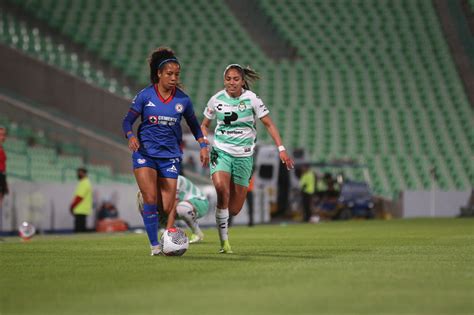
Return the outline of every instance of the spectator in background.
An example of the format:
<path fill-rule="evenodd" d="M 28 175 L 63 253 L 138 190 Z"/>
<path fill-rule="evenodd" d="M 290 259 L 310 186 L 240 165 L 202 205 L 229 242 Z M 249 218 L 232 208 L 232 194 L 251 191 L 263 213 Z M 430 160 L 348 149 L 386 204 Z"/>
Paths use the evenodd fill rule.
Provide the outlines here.
<path fill-rule="evenodd" d="M 316 181 L 315 174 L 309 165 L 310 164 L 302 164 L 302 174 L 300 179 L 299 184 L 302 194 L 303 218 L 303 222 L 309 222 L 312 215 L 312 204 L 313 196 L 315 192 L 316 185 Z"/>
<path fill-rule="evenodd" d="M 331 198 L 338 197 L 339 195 L 340 188 L 338 183 L 337 180 L 333 177 L 331 173 L 325 173 L 324 176 L 324 181 L 326 182 L 326 186 L 327 190 L 326 193 L 326 197 Z"/>
<path fill-rule="evenodd" d="M 109 201 L 104 201 L 101 206 L 98 212 L 97 217 L 98 220 L 107 219 L 113 219 L 118 218 L 118 211 L 113 203 Z"/>
<path fill-rule="evenodd" d="M 0 126 L 0 224 L 1 222 L 1 216 L 2 212 L 1 212 L 3 200 L 3 198 L 7 193 L 8 195 L 8 186 L 6 178 L 6 163 L 7 157 L 5 151 L 3 147 L 3 143 L 5 142 L 7 135 L 7 131 L 6 127 L 2 126 Z"/>
<path fill-rule="evenodd" d="M 79 182 L 76 187 L 74 198 L 70 206 L 70 211 L 72 215 L 74 215 L 75 220 L 74 223 L 74 232 L 87 232 L 86 223 L 87 215 L 91 215 L 93 206 L 92 186 L 88 177 L 87 176 L 87 170 L 84 168 L 77 168 L 77 175 Z"/>
<path fill-rule="evenodd" d="M 129 227 L 127 223 L 123 220 L 119 218 L 119 214 L 116 207 L 112 201 L 104 201 L 101 206 L 97 214 L 96 229 L 97 232 L 120 232 L 127 231 Z"/>

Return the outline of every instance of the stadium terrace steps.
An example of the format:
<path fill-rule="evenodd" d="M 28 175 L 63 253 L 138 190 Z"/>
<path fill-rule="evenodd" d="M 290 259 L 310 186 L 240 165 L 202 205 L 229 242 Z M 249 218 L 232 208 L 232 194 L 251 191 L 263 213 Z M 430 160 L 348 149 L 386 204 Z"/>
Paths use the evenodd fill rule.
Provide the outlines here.
<path fill-rule="evenodd" d="M 121 86 L 115 78 L 107 77 L 103 71 L 94 69 L 88 60 L 83 60 L 75 53 L 67 49 L 64 44 L 43 33 L 37 28 L 32 26 L 27 22 L 17 20 L 13 15 L 4 11 L 0 11 L 0 42 L 12 47 L 20 50 L 46 63 L 64 70 L 88 82 L 101 87 L 113 93 L 117 93 L 130 98 L 132 95 L 130 89 L 126 86 Z"/>
<path fill-rule="evenodd" d="M 443 189 L 466 189 L 473 186 L 472 175 L 474 171 L 472 163 L 464 164 L 461 158 L 472 159 L 474 143 L 472 133 L 473 113 L 453 64 L 431 3 L 424 1 L 402 1 L 382 3 L 377 1 L 300 1 L 264 0 L 259 2 L 265 12 L 271 17 L 277 27 L 297 49 L 306 66 L 314 69 L 310 80 L 298 79 L 298 63 L 294 64 L 299 90 L 291 90 L 290 98 L 295 99 L 302 89 L 306 97 L 304 103 L 296 102 L 295 106 L 315 107 L 315 115 L 312 110 L 309 116 L 320 116 L 318 132 L 324 137 L 313 140 L 313 158 L 317 159 L 320 155 L 336 158 L 343 156 L 358 157 L 360 163 L 367 163 L 374 180 L 376 190 L 390 194 L 403 188 L 416 189 L 429 189 L 431 185 L 430 169 L 435 167 L 438 174 L 438 185 Z M 367 153 L 377 156 L 375 165 Z M 297 139 L 290 134 L 288 139 Z M 417 168 L 417 163 L 426 167 Z M 281 67 L 283 73 L 289 71 Z M 297 136 L 301 131 L 293 131 Z M 296 140 L 292 145 L 300 145 Z M 312 89 L 313 93 L 305 92 Z"/>
<path fill-rule="evenodd" d="M 16 178 L 38 182 L 73 182 L 77 181 L 76 168 L 85 166 L 88 170 L 89 176 L 94 183 L 136 183 L 132 174 L 113 174 L 111 167 L 109 165 L 87 164 L 81 155 L 68 155 L 68 152 L 64 150 L 64 144 L 59 144 L 50 140 L 45 133 L 40 130 L 33 130 L 31 127 L 8 120 L 6 117 L 2 117 L 1 124 L 7 128 L 9 136 L 4 144 L 4 147 L 7 154 L 7 174 L 12 178 Z M 69 145 L 71 152 L 84 154 L 83 150 L 74 145 Z M 36 134 L 43 134 L 44 141 L 40 144 L 34 141 Z"/>
<path fill-rule="evenodd" d="M 252 0 L 225 0 L 226 3 L 245 29 L 249 36 L 253 38 L 254 42 L 264 51 L 267 57 L 274 60 L 289 59 L 296 59 L 296 49 L 293 47 L 276 32 L 268 16 L 265 16 L 257 2 Z"/>

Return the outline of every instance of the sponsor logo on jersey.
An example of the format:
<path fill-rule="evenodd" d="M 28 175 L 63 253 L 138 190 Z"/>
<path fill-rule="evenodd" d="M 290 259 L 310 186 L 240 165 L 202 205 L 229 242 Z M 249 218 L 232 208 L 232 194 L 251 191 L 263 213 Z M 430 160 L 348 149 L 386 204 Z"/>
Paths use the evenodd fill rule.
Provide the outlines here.
<path fill-rule="evenodd" d="M 223 104 L 218 104 L 216 107 L 217 110 L 220 111 L 222 110 L 223 106 Z"/>
<path fill-rule="evenodd" d="M 225 134 L 230 135 L 240 135 L 244 134 L 244 131 L 242 130 L 227 130 L 229 131 L 224 130 L 220 130 L 223 135 Z"/>
<path fill-rule="evenodd" d="M 245 153 L 247 153 L 251 151 L 251 148 L 249 147 L 245 147 L 244 150 Z"/>
<path fill-rule="evenodd" d="M 144 106 L 147 107 L 156 107 L 156 105 L 150 101 Z"/>
<path fill-rule="evenodd" d="M 146 159 L 142 159 L 141 158 L 137 159 L 137 163 L 140 164 L 145 164 L 146 163 Z"/>
<path fill-rule="evenodd" d="M 148 120 L 153 124 L 167 125 L 171 126 L 176 124 L 177 120 L 177 118 L 166 116 L 149 116 Z"/>
<path fill-rule="evenodd" d="M 177 105 L 176 103 L 175 110 L 179 113 L 183 112 L 184 106 L 182 104 L 178 103 Z"/>
<path fill-rule="evenodd" d="M 238 106 L 239 111 L 245 111 L 246 107 L 245 103 L 242 101 Z"/>
<path fill-rule="evenodd" d="M 171 167 L 166 170 L 166 171 L 174 173 L 177 173 L 178 172 L 176 167 L 174 166 L 176 165 L 172 165 Z"/>
<path fill-rule="evenodd" d="M 223 120 L 224 124 L 229 125 L 233 122 L 231 121 L 236 121 L 239 117 L 237 113 L 235 112 L 225 112 L 224 115 L 225 116 Z"/>
<path fill-rule="evenodd" d="M 157 116 L 150 116 L 149 119 L 150 123 L 155 124 L 159 121 L 158 120 Z"/>

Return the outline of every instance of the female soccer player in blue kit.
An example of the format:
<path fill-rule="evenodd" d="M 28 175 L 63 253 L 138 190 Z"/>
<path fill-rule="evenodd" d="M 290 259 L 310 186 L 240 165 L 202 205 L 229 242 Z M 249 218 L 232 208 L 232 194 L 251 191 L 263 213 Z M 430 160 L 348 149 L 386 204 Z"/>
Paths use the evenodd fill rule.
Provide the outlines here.
<path fill-rule="evenodd" d="M 179 78 L 181 66 L 173 51 L 165 47 L 160 47 L 153 52 L 149 59 L 150 76 L 151 84 L 137 94 L 122 124 L 123 131 L 128 140 L 128 145 L 132 152 L 133 167 L 136 180 L 144 200 L 143 222 L 151 245 L 151 255 L 159 255 L 161 250 L 158 238 L 158 213 L 157 204 L 169 217 L 167 228 L 173 227 L 175 215 L 173 211 L 177 187 L 177 180 L 181 165 L 182 152 L 180 146 L 182 139 L 181 120 L 183 116 L 200 146 L 200 159 L 203 166 L 207 166 L 209 162 L 209 152 L 199 124 L 196 118 L 191 100 L 180 88 Z M 141 121 L 136 136 L 132 128 L 134 122 L 140 115 Z"/>

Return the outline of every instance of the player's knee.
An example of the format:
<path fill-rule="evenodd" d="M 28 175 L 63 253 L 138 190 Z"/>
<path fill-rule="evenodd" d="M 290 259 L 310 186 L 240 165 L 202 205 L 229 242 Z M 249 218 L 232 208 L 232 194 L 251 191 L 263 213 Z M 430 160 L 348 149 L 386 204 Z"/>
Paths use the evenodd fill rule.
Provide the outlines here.
<path fill-rule="evenodd" d="M 180 201 L 177 205 L 176 209 L 177 215 L 178 217 L 183 218 L 189 218 L 193 219 L 195 217 L 195 213 L 194 208 L 189 202 L 184 201 Z"/>
<path fill-rule="evenodd" d="M 230 196 L 229 188 L 224 185 L 218 185 L 214 188 L 216 188 L 216 190 L 218 202 L 225 203 L 229 200 L 229 194 Z"/>
<path fill-rule="evenodd" d="M 229 207 L 229 214 L 233 216 L 235 216 L 239 214 L 241 210 L 241 208 L 235 208 Z"/>
<path fill-rule="evenodd" d="M 157 202 L 157 197 L 156 193 L 146 192 L 147 191 L 142 191 L 142 195 L 143 201 L 145 204 L 156 204 Z"/>

